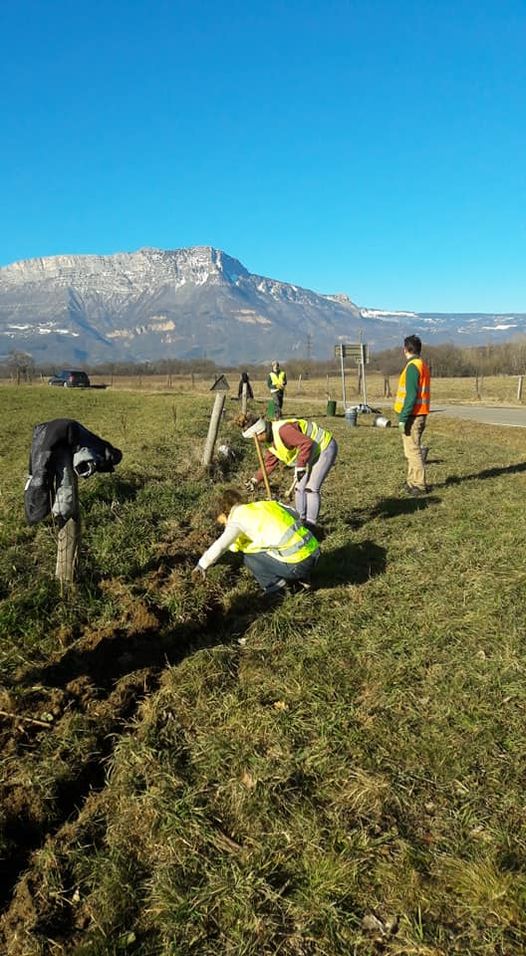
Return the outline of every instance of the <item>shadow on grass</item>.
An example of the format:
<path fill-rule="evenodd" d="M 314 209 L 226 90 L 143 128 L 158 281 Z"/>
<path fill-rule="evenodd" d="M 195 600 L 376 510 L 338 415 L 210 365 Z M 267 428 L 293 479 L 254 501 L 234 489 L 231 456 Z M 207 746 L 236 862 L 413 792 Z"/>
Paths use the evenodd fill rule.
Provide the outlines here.
<path fill-rule="evenodd" d="M 442 486 L 443 487 L 460 484 L 466 481 L 477 480 L 483 480 L 496 477 L 521 473 L 526 472 L 526 462 L 522 462 L 508 466 L 488 468 L 476 473 L 471 473 L 466 475 L 452 476 L 447 477 Z"/>
<path fill-rule="evenodd" d="M 369 540 L 359 543 L 348 543 L 330 551 L 323 551 L 318 564 L 313 575 L 313 584 L 318 589 L 329 588 L 339 584 L 362 584 L 371 578 L 385 572 L 386 564 L 386 549 Z"/>
<path fill-rule="evenodd" d="M 401 516 L 409 516 L 415 513 L 423 511 L 434 505 L 440 503 L 440 499 L 432 494 L 422 498 L 402 497 L 387 497 L 379 500 L 373 508 L 367 510 L 352 512 L 346 516 L 345 524 L 352 530 L 357 530 L 369 521 L 379 518 L 384 520 Z"/>

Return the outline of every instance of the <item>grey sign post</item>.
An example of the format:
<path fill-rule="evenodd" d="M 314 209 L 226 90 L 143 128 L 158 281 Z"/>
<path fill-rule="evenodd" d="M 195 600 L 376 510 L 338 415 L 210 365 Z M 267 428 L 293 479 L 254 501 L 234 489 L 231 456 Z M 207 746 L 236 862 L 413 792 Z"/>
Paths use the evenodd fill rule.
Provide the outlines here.
<path fill-rule="evenodd" d="M 356 363 L 360 366 L 363 397 L 364 404 L 367 404 L 367 392 L 366 385 L 365 366 L 369 361 L 369 352 L 367 343 L 342 343 L 334 347 L 335 356 L 340 359 L 342 386 L 342 395 L 344 410 L 346 406 L 346 395 L 345 368 L 344 359 L 347 357 L 354 359 Z"/>
<path fill-rule="evenodd" d="M 346 404 L 346 394 L 345 371 L 344 359 L 345 355 L 345 345 L 342 344 L 335 346 L 334 351 L 336 358 L 340 358 L 341 377 L 342 389 L 342 399 L 344 410 L 345 412 Z"/>

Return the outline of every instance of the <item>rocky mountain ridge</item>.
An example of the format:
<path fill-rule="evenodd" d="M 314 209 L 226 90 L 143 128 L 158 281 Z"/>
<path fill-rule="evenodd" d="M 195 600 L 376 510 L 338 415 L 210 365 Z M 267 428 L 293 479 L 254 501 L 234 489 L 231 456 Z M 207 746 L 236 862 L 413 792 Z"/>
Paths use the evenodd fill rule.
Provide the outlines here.
<path fill-rule="evenodd" d="M 15 349 L 31 353 L 37 363 L 57 364 L 108 361 L 142 361 L 168 357 L 187 358 L 206 357 L 218 362 L 267 362 L 277 355 L 283 360 L 296 357 L 326 358 L 338 342 L 358 340 L 360 335 L 376 350 L 400 343 L 400 337 L 409 332 L 421 332 L 426 341 L 436 342 L 459 338 L 465 344 L 488 340 L 489 332 L 500 340 L 526 329 L 526 316 L 421 314 L 360 308 L 345 294 L 322 295 L 295 285 L 251 273 L 236 259 L 213 247 L 194 247 L 167 251 L 153 248 L 108 256 L 90 255 L 64 255 L 20 261 L 0 269 L 0 355 Z"/>

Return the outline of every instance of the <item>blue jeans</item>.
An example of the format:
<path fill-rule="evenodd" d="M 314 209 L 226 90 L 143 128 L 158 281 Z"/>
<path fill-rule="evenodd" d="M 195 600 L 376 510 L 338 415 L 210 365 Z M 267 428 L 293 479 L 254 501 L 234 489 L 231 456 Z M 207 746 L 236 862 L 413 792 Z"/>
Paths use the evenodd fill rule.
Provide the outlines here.
<path fill-rule="evenodd" d="M 296 563 L 287 563 L 278 560 L 266 552 L 260 552 L 248 554 L 244 554 L 244 564 L 254 575 L 260 586 L 265 593 L 270 593 L 284 586 L 287 580 L 298 581 L 303 581 L 309 578 L 319 558 L 319 551 Z"/>

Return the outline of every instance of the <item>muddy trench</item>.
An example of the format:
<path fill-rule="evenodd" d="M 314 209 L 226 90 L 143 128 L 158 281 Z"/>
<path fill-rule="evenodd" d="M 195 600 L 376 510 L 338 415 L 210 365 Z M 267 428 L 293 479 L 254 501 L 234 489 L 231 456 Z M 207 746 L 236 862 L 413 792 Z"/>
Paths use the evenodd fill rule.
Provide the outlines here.
<path fill-rule="evenodd" d="M 164 554 L 139 585 L 147 585 L 149 601 L 125 593 L 123 620 L 96 630 L 86 628 L 70 647 L 60 650 L 46 665 L 20 675 L 18 686 L 5 693 L 2 709 L 11 716 L 0 716 L 0 741 L 10 769 L 0 786 L 0 796 L 3 820 L 3 853 L 0 865 L 0 938 L 7 952 L 18 953 L 16 940 L 44 919 L 46 935 L 53 939 L 65 939 L 77 930 L 72 907 L 59 900 L 38 916 L 35 896 L 39 888 L 38 868 L 33 867 L 32 854 L 44 846 L 58 850 L 64 866 L 64 880 L 67 885 L 67 844 L 95 800 L 103 798 L 108 761 L 122 735 L 134 731 L 130 724 L 143 701 L 158 689 L 165 666 L 177 664 L 193 651 L 234 640 L 243 634 L 258 614 L 257 602 L 249 611 L 242 603 L 226 614 L 217 596 L 212 592 L 198 615 L 174 625 L 161 602 L 162 592 L 173 585 L 174 575 L 188 576 L 188 550 Z M 85 745 L 68 754 L 67 744 L 71 723 L 81 719 Z M 43 773 L 49 777 L 49 788 L 44 797 L 38 781 Z M 56 776 L 49 768 L 56 764 Z"/>

